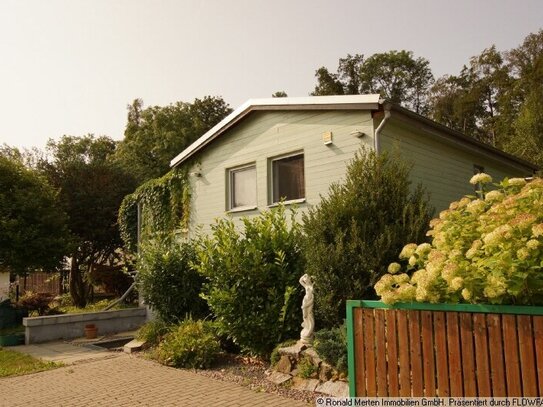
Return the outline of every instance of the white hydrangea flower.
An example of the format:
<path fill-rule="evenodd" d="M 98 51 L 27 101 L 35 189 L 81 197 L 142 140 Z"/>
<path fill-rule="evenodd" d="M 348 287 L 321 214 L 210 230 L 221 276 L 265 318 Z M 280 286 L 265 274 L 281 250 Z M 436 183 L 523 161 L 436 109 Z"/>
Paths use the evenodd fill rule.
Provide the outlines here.
<path fill-rule="evenodd" d="M 471 292 L 466 288 L 464 288 L 461 293 L 462 297 L 467 301 L 469 301 L 471 298 Z"/>
<path fill-rule="evenodd" d="M 485 198 L 485 200 L 489 202 L 493 202 L 501 200 L 503 197 L 504 196 L 503 193 L 497 190 L 493 190 L 486 193 Z"/>
<path fill-rule="evenodd" d="M 398 273 L 401 269 L 401 265 L 399 263 L 393 262 L 395 263 L 391 263 L 388 267 L 388 271 L 390 274 L 394 274 Z"/>
<path fill-rule="evenodd" d="M 532 233 L 534 237 L 538 237 L 542 235 L 543 235 L 543 223 L 539 223 L 541 224 L 537 224 L 532 227 Z"/>
<path fill-rule="evenodd" d="M 452 279 L 451 284 L 451 288 L 454 290 L 458 290 L 463 286 L 463 282 L 464 282 L 462 277 L 456 277 Z"/>
<path fill-rule="evenodd" d="M 523 178 L 512 178 L 508 180 L 508 184 L 511 186 L 523 186 L 526 184 L 526 180 Z"/>
<path fill-rule="evenodd" d="M 417 244 L 413 243 L 411 243 L 406 245 L 405 245 L 400 253 L 399 258 L 402 259 L 407 259 L 411 257 L 415 251 L 417 247 Z"/>
<path fill-rule="evenodd" d="M 532 239 L 528 241 L 526 245 L 529 248 L 527 249 L 533 250 L 537 249 L 539 246 L 539 241 L 535 240 L 536 239 Z"/>
<path fill-rule="evenodd" d="M 478 183 L 483 184 L 492 182 L 492 178 L 490 175 L 481 172 L 481 173 L 476 174 L 471 178 L 469 182 L 473 185 L 480 184 Z"/>
<path fill-rule="evenodd" d="M 428 243 L 422 243 L 416 248 L 415 253 L 419 255 L 419 256 L 424 255 L 427 253 L 429 253 L 432 248 L 432 246 Z"/>

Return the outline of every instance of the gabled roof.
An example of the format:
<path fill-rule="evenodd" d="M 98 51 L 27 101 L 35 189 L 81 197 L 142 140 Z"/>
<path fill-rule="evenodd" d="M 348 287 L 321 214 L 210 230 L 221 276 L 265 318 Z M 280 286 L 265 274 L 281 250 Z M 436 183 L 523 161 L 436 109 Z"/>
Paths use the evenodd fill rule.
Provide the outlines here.
<path fill-rule="evenodd" d="M 536 171 L 539 167 L 527 161 L 507 153 L 447 127 L 398 105 L 392 104 L 382 99 L 379 94 L 362 95 L 315 96 L 255 99 L 251 99 L 244 103 L 170 161 L 170 166 L 173 167 L 185 161 L 232 127 L 253 111 L 264 110 L 268 111 L 279 110 L 391 110 L 409 117 L 421 124 L 438 130 L 440 137 L 444 137 L 450 140 L 474 147 L 487 154 L 504 158 Z"/>
<path fill-rule="evenodd" d="M 186 160 L 237 123 L 248 114 L 253 111 L 262 110 L 338 110 L 345 109 L 354 110 L 358 109 L 363 110 L 374 110 L 378 109 L 381 101 L 379 94 L 371 94 L 367 95 L 318 96 L 254 99 L 250 99 L 235 110 L 193 143 L 173 159 L 171 160 L 170 165 L 175 166 Z"/>

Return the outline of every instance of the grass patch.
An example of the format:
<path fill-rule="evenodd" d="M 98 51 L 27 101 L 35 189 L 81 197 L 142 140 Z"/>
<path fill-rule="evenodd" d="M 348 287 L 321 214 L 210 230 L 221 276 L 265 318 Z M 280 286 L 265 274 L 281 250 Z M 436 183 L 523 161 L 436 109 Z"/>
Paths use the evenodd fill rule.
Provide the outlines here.
<path fill-rule="evenodd" d="M 103 311 L 113 300 L 102 300 L 91 304 L 87 304 L 86 308 L 79 308 L 75 306 L 71 305 L 65 305 L 55 308 L 60 312 L 66 314 L 74 314 L 90 312 L 96 312 Z M 111 308 L 110 310 L 116 310 L 130 308 L 134 308 L 138 306 L 134 304 L 130 304 L 120 303 Z"/>
<path fill-rule="evenodd" d="M 37 359 L 29 355 L 1 348 L 0 349 L 0 377 L 5 377 L 21 375 L 36 372 L 48 370 L 62 366 L 62 364 L 53 362 L 48 362 Z"/>

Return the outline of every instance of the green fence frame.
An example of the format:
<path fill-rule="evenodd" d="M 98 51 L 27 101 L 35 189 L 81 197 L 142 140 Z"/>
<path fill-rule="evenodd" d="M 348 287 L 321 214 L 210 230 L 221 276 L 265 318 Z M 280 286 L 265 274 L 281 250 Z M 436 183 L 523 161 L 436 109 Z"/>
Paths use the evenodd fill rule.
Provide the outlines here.
<path fill-rule="evenodd" d="M 510 314 L 521 315 L 543 315 L 543 306 L 494 305 L 478 304 L 441 304 L 419 303 L 399 303 L 392 305 L 387 305 L 380 301 L 360 300 L 348 300 L 346 306 L 347 339 L 348 361 L 349 393 L 350 397 L 356 397 L 355 376 L 354 331 L 353 308 L 360 308 L 385 309 L 410 310 L 433 311 L 452 311 L 457 312 L 480 313 Z"/>

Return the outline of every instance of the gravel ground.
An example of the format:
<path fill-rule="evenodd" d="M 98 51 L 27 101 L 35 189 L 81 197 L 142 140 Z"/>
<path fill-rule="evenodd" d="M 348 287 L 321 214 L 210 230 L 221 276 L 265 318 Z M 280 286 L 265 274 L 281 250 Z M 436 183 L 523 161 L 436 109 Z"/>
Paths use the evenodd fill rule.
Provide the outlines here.
<path fill-rule="evenodd" d="M 191 370 L 198 374 L 218 380 L 236 383 L 257 392 L 266 392 L 280 395 L 287 398 L 303 401 L 315 405 L 315 399 L 322 394 L 311 392 L 298 390 L 294 389 L 287 385 L 276 385 L 266 379 L 267 375 L 266 372 L 269 367 L 269 364 L 253 358 L 227 354 L 222 356 L 220 360 L 211 368 L 206 370 Z M 143 354 L 144 358 L 150 355 Z"/>

